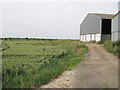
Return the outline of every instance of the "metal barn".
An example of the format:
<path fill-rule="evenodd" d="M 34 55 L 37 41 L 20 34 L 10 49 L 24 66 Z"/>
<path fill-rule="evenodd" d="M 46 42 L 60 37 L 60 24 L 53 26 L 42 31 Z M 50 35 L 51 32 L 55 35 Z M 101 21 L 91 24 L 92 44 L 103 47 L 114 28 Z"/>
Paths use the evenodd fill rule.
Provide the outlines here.
<path fill-rule="evenodd" d="M 112 37 L 111 35 L 112 41 L 120 41 L 120 10 L 114 17 L 112 20 L 112 29 L 111 33 L 112 31 Z"/>
<path fill-rule="evenodd" d="M 97 41 L 111 40 L 111 24 L 112 18 L 115 16 L 112 14 L 103 14 L 89 13 L 83 21 L 80 26 L 80 41 L 86 42 L 93 41 L 99 42 Z"/>

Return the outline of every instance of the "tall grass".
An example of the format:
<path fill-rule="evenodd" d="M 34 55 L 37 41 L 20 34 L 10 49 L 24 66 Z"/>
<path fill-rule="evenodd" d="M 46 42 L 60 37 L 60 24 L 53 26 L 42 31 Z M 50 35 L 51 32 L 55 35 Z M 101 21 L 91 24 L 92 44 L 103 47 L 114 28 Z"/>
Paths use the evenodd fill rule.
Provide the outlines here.
<path fill-rule="evenodd" d="M 116 42 L 108 41 L 103 41 L 105 42 L 101 42 L 103 43 L 103 47 L 109 52 L 113 53 L 113 54 L 118 56 L 119 59 L 120 57 L 120 41 L 114 41 Z"/>
<path fill-rule="evenodd" d="M 59 75 L 65 70 L 67 70 L 74 66 L 80 62 L 83 61 L 83 56 L 87 51 L 88 49 L 85 44 L 82 44 L 78 41 L 62 40 L 44 41 L 29 41 L 31 40 L 27 41 L 11 40 L 13 41 L 7 41 L 5 42 L 6 44 L 10 46 L 10 48 L 3 51 L 2 59 L 3 61 L 3 70 L 2 74 L 3 78 L 2 77 L 3 83 L 3 88 L 32 88 L 39 87 L 44 84 L 49 82 L 49 80 L 50 80 L 57 77 Z M 79 50 L 80 52 L 75 53 Z M 4 45 L 6 46 L 4 43 L 3 47 Z"/>

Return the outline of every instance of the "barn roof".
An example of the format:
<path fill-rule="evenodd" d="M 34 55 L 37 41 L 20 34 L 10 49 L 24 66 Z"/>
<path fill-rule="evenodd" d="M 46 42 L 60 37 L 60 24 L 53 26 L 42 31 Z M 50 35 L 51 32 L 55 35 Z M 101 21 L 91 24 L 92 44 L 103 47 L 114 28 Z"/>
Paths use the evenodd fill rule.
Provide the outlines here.
<path fill-rule="evenodd" d="M 115 14 L 113 18 L 119 14 L 120 12 L 120 10 L 116 15 Z"/>
<path fill-rule="evenodd" d="M 92 14 L 97 16 L 103 19 L 111 19 L 117 14 L 104 14 L 96 13 L 92 13 Z"/>

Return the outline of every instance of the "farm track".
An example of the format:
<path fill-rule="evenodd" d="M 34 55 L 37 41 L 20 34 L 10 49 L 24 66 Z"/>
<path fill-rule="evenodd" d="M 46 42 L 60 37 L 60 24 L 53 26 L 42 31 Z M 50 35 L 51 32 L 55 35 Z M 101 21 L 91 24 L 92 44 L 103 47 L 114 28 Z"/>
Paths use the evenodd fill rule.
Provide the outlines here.
<path fill-rule="evenodd" d="M 48 84 L 44 85 L 41 87 L 39 88 L 118 88 L 118 60 L 117 56 L 112 55 L 114 54 L 109 53 L 103 49 L 101 45 L 93 44 L 87 44 L 87 45 L 89 49 L 88 53 L 84 56 L 85 61 L 81 63 L 76 66 L 70 71 L 66 71 L 61 75 L 57 78 L 53 80 L 51 80 Z"/>

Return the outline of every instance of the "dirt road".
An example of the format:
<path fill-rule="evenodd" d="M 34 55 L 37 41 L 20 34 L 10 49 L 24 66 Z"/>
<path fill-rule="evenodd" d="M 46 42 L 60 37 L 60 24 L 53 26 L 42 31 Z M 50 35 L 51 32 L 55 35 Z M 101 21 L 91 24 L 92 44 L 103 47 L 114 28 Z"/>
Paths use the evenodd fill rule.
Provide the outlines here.
<path fill-rule="evenodd" d="M 51 81 L 47 84 L 42 86 L 41 88 L 118 88 L 118 58 L 112 54 L 110 53 L 109 53 L 102 48 L 102 46 L 95 44 L 87 44 L 87 45 L 89 49 L 88 53 L 85 56 L 85 61 L 81 63 L 76 66 L 70 71 L 66 71 L 61 75 L 57 78 Z"/>

